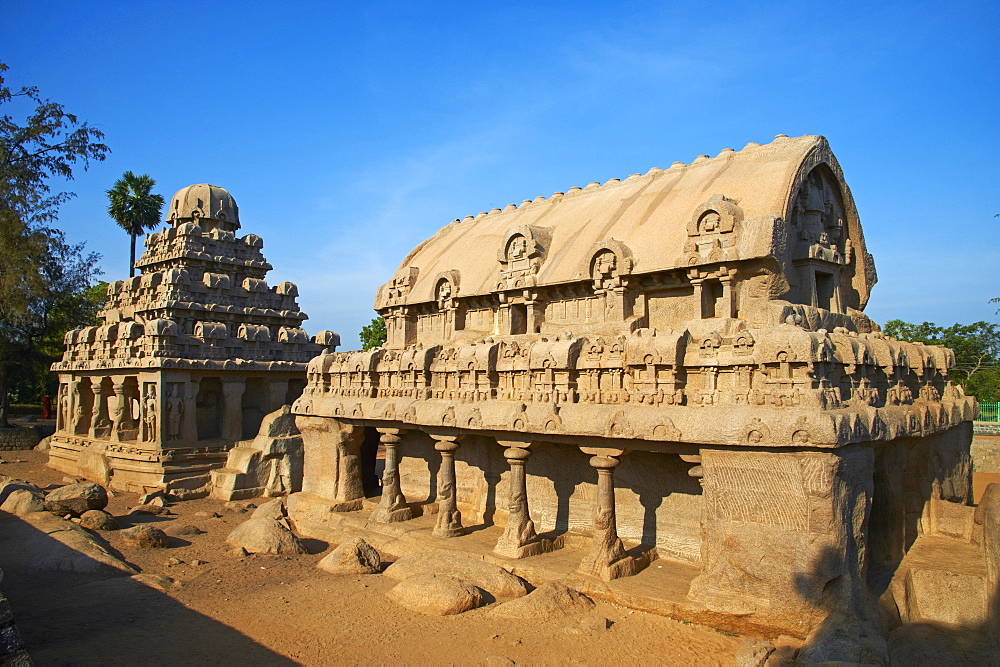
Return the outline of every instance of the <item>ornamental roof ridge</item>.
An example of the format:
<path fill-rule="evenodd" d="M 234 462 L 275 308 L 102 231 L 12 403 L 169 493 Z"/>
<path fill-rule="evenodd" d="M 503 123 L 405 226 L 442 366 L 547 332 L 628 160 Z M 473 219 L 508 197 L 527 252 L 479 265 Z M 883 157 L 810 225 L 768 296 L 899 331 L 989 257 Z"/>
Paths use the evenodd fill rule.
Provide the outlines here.
<path fill-rule="evenodd" d="M 604 182 L 591 182 L 582 187 L 574 186 L 565 191 L 555 191 L 548 197 L 539 195 L 532 199 L 523 199 L 520 204 L 510 203 L 503 207 L 495 207 L 488 211 L 482 211 L 477 214 L 454 219 L 450 224 L 459 224 L 476 221 L 500 213 L 507 213 L 523 209 L 539 204 L 551 202 L 583 192 L 604 191 L 636 178 L 653 177 L 665 172 L 675 172 L 717 160 L 730 158 L 734 155 L 757 149 L 766 149 L 778 143 L 787 141 L 812 140 L 819 135 L 801 135 L 795 138 L 785 134 L 777 134 L 772 141 L 765 144 L 749 141 L 742 149 L 724 148 L 713 158 L 706 154 L 699 155 L 689 163 L 675 161 L 668 168 L 653 167 L 643 174 L 634 173 L 625 178 L 611 178 Z"/>

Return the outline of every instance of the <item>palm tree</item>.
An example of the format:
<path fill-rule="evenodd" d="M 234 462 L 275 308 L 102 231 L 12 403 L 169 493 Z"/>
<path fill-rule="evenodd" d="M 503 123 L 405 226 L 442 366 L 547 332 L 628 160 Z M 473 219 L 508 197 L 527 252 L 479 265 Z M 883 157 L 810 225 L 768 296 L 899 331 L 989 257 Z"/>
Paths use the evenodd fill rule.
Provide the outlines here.
<path fill-rule="evenodd" d="M 135 257 L 136 237 L 157 225 L 164 202 L 162 195 L 150 193 L 156 181 L 146 174 L 137 176 L 129 170 L 106 193 L 109 199 L 108 214 L 131 236 L 130 277 L 135 275 Z"/>

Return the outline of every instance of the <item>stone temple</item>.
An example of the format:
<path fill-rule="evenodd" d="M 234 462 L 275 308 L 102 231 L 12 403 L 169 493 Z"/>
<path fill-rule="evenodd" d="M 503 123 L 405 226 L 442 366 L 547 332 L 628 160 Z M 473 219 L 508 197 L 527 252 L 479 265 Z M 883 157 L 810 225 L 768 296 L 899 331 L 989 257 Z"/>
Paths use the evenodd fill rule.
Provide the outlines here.
<path fill-rule="evenodd" d="M 225 464 L 227 451 L 235 442 L 255 436 L 264 416 L 298 397 L 304 387 L 306 363 L 322 349 L 301 328 L 307 316 L 298 309 L 296 285 L 285 281 L 271 288 L 264 279 L 271 267 L 262 254 L 263 240 L 255 235 L 235 236 L 241 225 L 236 202 L 225 189 L 201 183 L 179 190 L 170 201 L 166 230 L 147 236 L 145 252 L 137 263 L 142 275 L 109 284 L 107 302 L 100 314 L 104 324 L 68 332 L 63 360 L 52 365 L 59 377 L 57 431 L 51 438 L 50 465 L 67 473 L 84 476 L 123 490 L 165 489 L 180 494 L 201 491 L 208 481 L 210 470 Z M 317 337 L 322 345 L 334 345 L 336 334 L 321 332 Z"/>
<path fill-rule="evenodd" d="M 949 349 L 887 339 L 863 312 L 876 276 L 851 193 L 825 138 L 778 136 L 775 141 L 600 183 L 455 220 L 413 250 L 376 296 L 375 309 L 387 320 L 386 346 L 363 352 L 325 352 L 309 362 L 307 387 L 292 407 L 305 445 L 303 490 L 288 497 L 289 515 L 299 532 L 327 539 L 351 527 L 395 554 L 410 537 L 470 550 L 491 535 L 486 556 L 518 573 L 532 573 L 532 563 L 560 562 L 592 583 L 588 592 L 647 608 L 651 589 L 675 600 L 668 612 L 676 617 L 768 633 L 803 635 L 829 615 L 870 620 L 886 581 L 917 538 L 936 529 L 941 503 L 970 510 L 969 447 L 976 404 L 948 379 L 955 358 Z M 381 501 L 366 506 L 360 474 L 363 442 L 377 433 L 386 449 Z"/>

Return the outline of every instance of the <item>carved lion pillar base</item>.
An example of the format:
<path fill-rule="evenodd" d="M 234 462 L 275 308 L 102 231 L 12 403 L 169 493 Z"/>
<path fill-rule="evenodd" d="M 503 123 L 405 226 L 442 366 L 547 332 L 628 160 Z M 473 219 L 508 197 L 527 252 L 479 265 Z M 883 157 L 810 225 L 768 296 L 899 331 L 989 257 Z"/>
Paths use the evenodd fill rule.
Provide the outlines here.
<path fill-rule="evenodd" d="M 525 464 L 530 454 L 530 442 L 499 441 L 505 448 L 504 455 L 510 467 L 509 512 L 505 530 L 494 549 L 495 554 L 514 559 L 528 557 L 553 550 L 552 542 L 540 538 L 536 533 L 534 524 L 530 517 L 527 497 Z"/>
<path fill-rule="evenodd" d="M 382 493 L 380 503 L 371 516 L 371 520 L 383 523 L 391 523 L 405 521 L 412 518 L 412 510 L 406 501 L 400 487 L 398 464 L 399 460 L 398 449 L 402 441 L 401 435 L 403 431 L 399 429 L 379 428 L 380 440 L 385 448 L 385 466 L 382 478 Z"/>
<path fill-rule="evenodd" d="M 461 521 L 461 512 L 457 509 L 456 478 L 454 460 L 454 452 L 459 446 L 457 441 L 458 436 L 431 435 L 435 440 L 435 449 L 441 453 L 441 463 L 437 478 L 437 495 L 438 509 L 437 522 L 432 534 L 439 537 L 456 537 L 465 533 Z"/>
<path fill-rule="evenodd" d="M 635 574 L 642 569 L 640 563 L 627 554 L 617 532 L 613 475 L 613 470 L 619 463 L 618 457 L 624 454 L 623 450 L 596 448 L 582 448 L 584 452 L 591 455 L 590 465 L 598 471 L 598 488 L 594 512 L 593 535 L 590 549 L 578 568 L 581 573 L 595 576 L 607 581 Z"/>

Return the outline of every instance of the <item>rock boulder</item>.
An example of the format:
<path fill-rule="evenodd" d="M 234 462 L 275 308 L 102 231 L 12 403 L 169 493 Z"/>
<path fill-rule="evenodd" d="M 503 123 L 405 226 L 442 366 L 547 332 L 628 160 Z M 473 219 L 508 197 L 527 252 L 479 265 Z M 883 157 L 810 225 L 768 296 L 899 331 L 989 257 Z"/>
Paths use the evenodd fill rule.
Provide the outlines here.
<path fill-rule="evenodd" d="M 170 546 L 170 539 L 161 529 L 147 525 L 139 525 L 128 529 L 122 530 L 120 534 L 125 544 L 129 546 L 145 549 L 162 548 L 166 548 Z"/>
<path fill-rule="evenodd" d="M 116 518 L 110 514 L 102 510 L 88 510 L 80 516 L 80 526 L 93 530 L 104 531 L 119 530 L 121 527 Z"/>
<path fill-rule="evenodd" d="M 28 513 L 44 511 L 43 497 L 41 493 L 33 490 L 25 489 L 16 489 L 10 493 L 0 506 L 0 510 L 13 514 L 17 516 L 22 516 Z"/>
<path fill-rule="evenodd" d="M 285 524 L 285 522 L 264 517 L 252 518 L 236 527 L 227 538 L 227 542 L 234 547 L 243 547 L 247 552 L 254 553 L 285 554 L 303 554 L 308 552 L 304 546 Z"/>
<path fill-rule="evenodd" d="M 521 597 L 527 594 L 527 586 L 523 580 L 500 567 L 484 561 L 458 555 L 431 553 L 420 553 L 404 556 L 388 567 L 384 574 L 394 580 L 401 581 L 418 574 L 445 574 L 470 583 L 487 592 L 499 601 Z"/>
<path fill-rule="evenodd" d="M 356 538 L 341 544 L 327 555 L 316 566 L 327 572 L 338 574 L 377 574 L 380 570 L 381 558 L 377 550 L 361 538 Z"/>
<path fill-rule="evenodd" d="M 493 609 L 490 613 L 503 617 L 528 619 L 567 616 L 588 613 L 595 607 L 594 603 L 586 596 L 557 582 L 548 582 L 543 584 L 526 596 L 500 605 Z"/>
<path fill-rule="evenodd" d="M 78 517 L 88 510 L 105 508 L 108 503 L 108 496 L 106 491 L 102 486 L 92 483 L 77 483 L 61 487 L 51 492 L 45 496 L 44 503 L 45 510 L 61 515 L 70 514 L 74 517 Z"/>
<path fill-rule="evenodd" d="M 402 581 L 385 594 L 388 598 L 407 609 L 423 614 L 440 616 L 458 614 L 481 606 L 485 600 L 483 591 L 471 583 L 444 574 L 417 574 Z"/>

